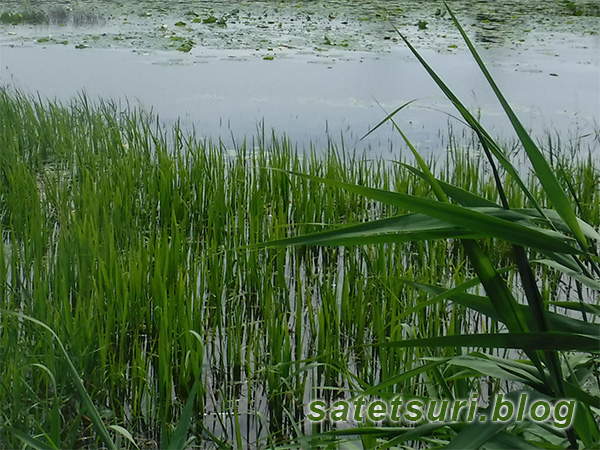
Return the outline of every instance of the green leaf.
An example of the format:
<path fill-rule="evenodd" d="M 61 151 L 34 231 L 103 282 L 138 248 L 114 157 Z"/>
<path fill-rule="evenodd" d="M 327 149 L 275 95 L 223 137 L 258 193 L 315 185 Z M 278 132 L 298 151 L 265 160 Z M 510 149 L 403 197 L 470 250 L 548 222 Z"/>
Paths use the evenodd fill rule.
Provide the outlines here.
<path fill-rule="evenodd" d="M 475 352 L 468 355 L 463 355 L 452 358 L 448 361 L 448 364 L 470 369 L 475 371 L 483 375 L 511 381 L 519 381 L 531 385 L 539 385 L 540 379 L 532 372 L 533 367 L 530 365 L 513 361 L 509 361 L 495 358 L 480 352 Z"/>
<path fill-rule="evenodd" d="M 189 428 L 191 424 L 191 419 L 193 411 L 193 407 L 200 380 L 200 374 L 196 379 L 192 387 L 176 428 L 171 438 L 170 442 L 166 445 L 166 449 L 171 450 L 184 450 L 186 447 L 187 436 Z"/>
<path fill-rule="evenodd" d="M 504 279 L 500 275 L 490 260 L 478 245 L 471 241 L 462 241 L 464 249 L 467 254 L 493 305 L 496 312 L 500 317 L 502 322 L 506 325 L 509 331 L 521 333 L 526 332 L 529 330 L 524 316 L 519 308 L 518 304 Z M 527 355 L 541 368 L 539 361 L 534 353 Z"/>
<path fill-rule="evenodd" d="M 294 175 L 336 187 L 404 209 L 431 217 L 466 229 L 477 234 L 485 235 L 505 240 L 514 243 L 543 250 L 570 253 L 580 253 L 580 251 L 567 244 L 568 237 L 564 236 L 559 237 L 551 236 L 544 232 L 502 219 L 491 214 L 492 211 L 501 216 L 516 218 L 515 213 L 501 208 L 491 209 L 481 212 L 473 208 L 467 208 L 420 197 L 345 183 L 340 181 L 294 172 L 288 172 Z M 285 245 L 283 240 L 277 245 Z"/>
<path fill-rule="evenodd" d="M 7 425 L 1 425 L 3 428 L 15 436 L 25 444 L 37 450 L 57 450 L 57 447 L 51 447 L 37 439 L 32 437 L 21 431 Z"/>
<path fill-rule="evenodd" d="M 109 425 L 108 428 L 109 428 L 116 432 L 127 439 L 134 447 L 139 449 L 139 448 L 130 432 L 124 428 L 118 425 Z"/>
<path fill-rule="evenodd" d="M 508 449 L 515 450 L 539 450 L 540 447 L 531 444 L 520 436 L 515 435 L 502 430 L 491 437 L 486 443 L 486 450 L 504 450 Z"/>
<path fill-rule="evenodd" d="M 447 298 L 458 304 L 472 309 L 494 320 L 502 322 L 502 317 L 494 308 L 488 297 L 465 293 L 461 291 L 466 287 L 462 285 L 452 289 L 448 290 L 441 287 L 410 281 L 405 281 L 405 283 L 418 288 L 435 295 L 435 297 L 429 301 L 423 303 L 429 305 L 431 301 L 441 298 Z M 600 324 L 587 322 L 574 318 L 551 312 L 546 312 L 548 323 L 552 331 L 580 333 L 591 336 L 600 336 Z M 533 318 L 527 314 L 528 310 L 528 306 L 518 304 L 518 308 L 530 327 L 531 327 Z M 572 308 L 581 310 L 580 303 L 575 303 L 579 308 Z M 421 304 L 420 304 L 410 309 L 417 310 Z"/>
<path fill-rule="evenodd" d="M 473 45 L 460 24 L 448 6 L 449 5 L 445 5 L 455 25 L 461 34 L 471 53 L 502 106 L 513 126 L 529 158 L 549 200 L 579 241 L 583 248 L 587 248 L 587 240 L 581 229 L 575 213 L 565 193 L 559 183 L 551 167 L 534 142 L 524 128 L 490 74 Z"/>
<path fill-rule="evenodd" d="M 583 284 L 595 290 L 600 291 L 600 280 L 593 279 L 569 268 L 562 265 L 555 261 L 551 260 L 541 259 L 543 260 L 536 260 L 531 262 L 536 262 L 553 268 L 579 281 Z"/>
<path fill-rule="evenodd" d="M 268 246 L 309 245 L 345 246 L 354 245 L 365 245 L 386 242 L 401 242 L 476 236 L 475 234 L 459 228 L 454 225 L 420 214 L 408 214 L 404 215 L 344 226 L 335 229 L 269 242 Z"/>
<path fill-rule="evenodd" d="M 507 425 L 491 422 L 487 422 L 483 423 L 472 423 L 463 428 L 458 434 L 444 449 L 457 450 L 476 450 L 480 449 L 482 445 L 489 441 L 492 437 L 501 432 Z"/>
<path fill-rule="evenodd" d="M 497 208 L 500 206 L 495 203 L 461 188 L 438 179 L 437 181 L 447 196 L 453 199 L 463 206 L 472 207 L 493 207 Z M 395 162 L 400 165 L 401 165 L 417 176 L 427 181 L 425 174 L 414 167 L 402 162 Z"/>
<path fill-rule="evenodd" d="M 514 210 L 528 216 L 540 219 L 549 219 L 552 224 L 559 230 L 565 233 L 569 233 L 571 231 L 560 216 L 557 211 L 550 209 L 542 209 L 541 212 L 537 210 L 529 208 L 514 209 Z M 600 234 L 590 225 L 577 217 L 577 221 L 584 235 L 590 239 L 600 241 Z"/>
<path fill-rule="evenodd" d="M 583 309 L 586 313 L 596 315 L 600 315 L 600 307 L 590 304 L 578 302 L 566 301 L 552 301 L 548 304 L 576 311 L 580 311 Z"/>
<path fill-rule="evenodd" d="M 426 438 L 432 434 L 436 431 L 445 426 L 447 424 L 441 423 L 426 423 L 424 424 L 420 424 L 413 428 L 409 428 L 402 433 L 392 439 L 386 444 L 381 445 L 377 448 L 380 450 L 397 446 L 405 442 L 419 439 Z"/>
<path fill-rule="evenodd" d="M 362 392 L 357 396 L 366 396 L 375 394 L 383 396 L 387 388 L 395 385 L 405 380 L 413 378 L 424 372 L 431 370 L 446 362 L 448 360 L 443 358 L 436 361 L 429 363 L 395 376 L 388 378 L 376 385 L 368 388 Z"/>
<path fill-rule="evenodd" d="M 10 315 L 30 322 L 35 324 L 49 332 L 56 341 L 60 350 L 64 357 L 73 382 L 78 392 L 82 402 L 88 414 L 94 429 L 106 446 L 111 450 L 118 450 L 114 442 L 113 442 L 107 429 L 98 411 L 94 405 L 83 383 L 64 346 L 56 333 L 48 326 L 42 322 L 32 317 L 23 314 L 5 310 L 0 310 L 4 314 Z"/>
<path fill-rule="evenodd" d="M 557 332 L 546 332 L 544 333 L 505 333 L 483 334 L 455 335 L 388 342 L 374 345 L 385 347 L 460 347 L 483 348 L 509 348 L 529 350 L 562 350 L 597 351 L 600 347 L 600 338 L 576 334 Z"/>

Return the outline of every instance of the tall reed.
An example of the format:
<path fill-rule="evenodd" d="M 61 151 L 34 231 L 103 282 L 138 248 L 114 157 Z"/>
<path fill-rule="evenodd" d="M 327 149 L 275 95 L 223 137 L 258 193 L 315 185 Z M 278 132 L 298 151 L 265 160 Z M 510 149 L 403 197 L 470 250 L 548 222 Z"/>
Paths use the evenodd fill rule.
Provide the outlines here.
<path fill-rule="evenodd" d="M 399 35 L 476 135 L 492 179 L 480 186 L 481 167 L 472 168 L 472 159 L 455 159 L 456 166 L 445 176 L 451 180 L 438 179 L 393 119 L 408 103 L 400 107 L 379 123 L 392 122 L 417 160 L 415 166 L 400 164 L 431 187 L 428 195 L 416 195 L 412 192 L 367 187 L 332 177 L 290 171 L 290 175 L 370 198 L 408 212 L 390 218 L 376 219 L 325 231 L 270 242 L 271 246 L 309 245 L 334 246 L 410 243 L 417 246 L 420 257 L 426 260 L 434 240 L 436 249 L 448 244 L 460 246 L 459 265 L 468 267 L 455 278 L 441 275 L 428 282 L 403 279 L 404 284 L 417 287 L 433 297 L 422 304 L 442 307 L 432 317 L 451 320 L 445 323 L 437 320 L 425 332 L 401 334 L 368 345 L 381 352 L 409 348 L 422 363 L 411 378 L 425 382 L 429 398 L 462 399 L 481 389 L 483 376 L 511 383 L 509 396 L 516 398 L 515 388 L 533 398 L 574 399 L 578 407 L 572 425 L 560 431 L 527 418 L 522 422 L 446 422 L 374 429 L 364 422 L 354 428 L 323 433 L 311 438 L 312 445 L 330 446 L 332 437 L 358 436 L 365 447 L 389 447 L 412 441 L 413 445 L 436 443 L 452 449 L 510 448 L 591 448 L 600 442 L 598 357 L 600 342 L 596 308 L 600 291 L 600 260 L 598 256 L 599 231 L 576 214 L 595 221 L 598 182 L 592 189 L 596 192 L 577 191 L 568 174 L 578 172 L 561 158 L 551 165 L 521 124 L 449 7 L 445 7 L 513 126 L 534 177 L 524 180 L 505 152 L 408 41 L 398 30 Z M 398 372 L 383 373 L 382 380 L 364 380 L 353 395 L 390 396 L 392 388 L 405 382 L 411 373 L 406 366 Z M 561 280 L 578 291 L 557 302 L 555 287 Z M 481 417 L 490 419 L 493 395 L 499 392 L 495 385 L 487 393 L 490 403 Z M 468 293 L 470 288 L 480 285 L 486 295 Z M 561 314 L 561 308 L 581 313 L 574 316 Z M 405 324 L 396 318 L 389 326 L 401 328 Z M 445 358 L 432 358 L 431 351 L 441 351 Z M 460 171 L 465 170 L 470 174 L 461 180 Z M 397 392 L 415 395 L 404 387 Z"/>

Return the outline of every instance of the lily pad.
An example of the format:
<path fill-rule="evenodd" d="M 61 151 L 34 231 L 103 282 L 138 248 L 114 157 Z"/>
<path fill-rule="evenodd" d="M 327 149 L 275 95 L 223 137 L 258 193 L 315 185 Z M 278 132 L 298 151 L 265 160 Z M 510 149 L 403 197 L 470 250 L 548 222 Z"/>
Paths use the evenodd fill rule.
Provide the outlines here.
<path fill-rule="evenodd" d="M 187 53 L 191 51 L 195 44 L 195 42 L 191 40 L 187 40 L 189 41 L 184 42 L 181 46 L 176 49 L 181 52 Z"/>

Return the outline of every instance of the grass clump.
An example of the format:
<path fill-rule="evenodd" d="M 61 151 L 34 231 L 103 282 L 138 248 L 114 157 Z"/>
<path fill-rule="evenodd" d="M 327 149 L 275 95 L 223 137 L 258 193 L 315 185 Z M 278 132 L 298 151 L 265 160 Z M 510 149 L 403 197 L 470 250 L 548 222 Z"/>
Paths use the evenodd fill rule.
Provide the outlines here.
<path fill-rule="evenodd" d="M 84 412 L 91 408 L 72 387 L 78 378 L 116 446 L 136 448 L 120 430 L 126 430 L 141 449 L 164 445 L 184 415 L 194 444 L 201 448 L 211 442 L 271 447 L 299 435 L 326 429 L 326 424 L 314 427 L 305 422 L 303 406 L 306 396 L 332 399 L 347 393 L 357 393 L 412 370 L 422 374 L 386 384 L 386 391 L 428 396 L 433 383 L 423 381 L 435 376 L 449 377 L 454 371 L 435 372 L 435 364 L 422 366 L 421 357 L 447 357 L 454 347 L 421 349 L 388 345 L 411 336 L 420 338 L 503 328 L 501 322 L 464 306 L 445 299 L 444 287 L 472 285 L 473 272 L 458 241 L 400 239 L 383 245 L 375 235 L 370 245 L 258 249 L 254 244 L 320 231 L 325 224 L 363 222 L 387 217 L 394 221 L 407 207 L 362 197 L 362 192 L 328 189 L 315 179 L 330 179 L 427 198 L 433 195 L 421 171 L 397 164 L 352 157 L 333 149 L 321 157 L 296 152 L 287 141 L 273 138 L 268 145 L 264 134 L 232 156 L 220 146 L 194 138 L 177 128 L 167 129 L 151 117 L 104 102 L 93 106 L 84 97 L 67 105 L 39 101 L 3 90 L 0 94 L 0 137 L 4 150 L 0 156 L 0 225 L 3 239 L 0 248 L 0 380 L 0 439 L 3 446 L 16 447 L 27 436 L 52 447 L 96 447 L 102 435 Z M 469 156 L 454 145 L 437 176 L 449 183 L 475 191 L 487 202 L 499 201 L 492 180 L 482 175 L 484 155 L 480 149 Z M 552 308 L 580 308 L 572 296 L 581 293 L 584 305 L 597 306 L 597 297 L 586 287 L 541 262 L 533 268 L 540 279 L 544 301 Z M 567 154 L 562 162 L 582 211 L 589 211 L 591 223 L 598 228 L 598 163 L 591 156 L 573 165 Z M 497 240 L 481 241 L 494 265 L 509 262 L 511 247 Z M 506 180 L 505 193 L 521 215 L 531 206 L 517 184 Z M 531 178 L 531 193 L 544 209 L 547 197 Z M 45 330 L 14 314 L 41 321 L 57 335 L 53 341 Z M 462 389 L 483 389 L 484 379 L 472 378 Z M 70 371 L 58 342 L 62 342 L 74 369 Z M 289 177 L 287 172 L 301 172 L 315 178 Z M 501 350 L 480 349 L 491 359 Z M 482 294 L 473 288 L 464 301 Z M 499 380 L 493 389 L 507 387 Z"/>

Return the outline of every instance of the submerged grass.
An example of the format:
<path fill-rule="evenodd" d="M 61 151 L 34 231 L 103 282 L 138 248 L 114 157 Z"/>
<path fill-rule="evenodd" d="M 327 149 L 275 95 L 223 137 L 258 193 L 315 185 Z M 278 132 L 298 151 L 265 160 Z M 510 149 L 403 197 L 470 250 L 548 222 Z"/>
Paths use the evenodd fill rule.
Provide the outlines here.
<path fill-rule="evenodd" d="M 466 152 L 453 145 L 439 171 L 359 157 L 331 148 L 325 156 L 298 153 L 287 140 L 258 138 L 231 155 L 219 145 L 198 139 L 176 127 L 164 128 L 155 118 L 106 102 L 91 104 L 83 97 L 66 105 L 32 98 L 0 90 L 0 386 L 0 447 L 17 448 L 24 443 L 35 448 L 95 448 L 101 445 L 123 448 L 210 448 L 275 447 L 303 435 L 328 431 L 333 424 L 305 422 L 304 403 L 313 397 L 329 400 L 371 392 L 383 397 L 398 393 L 420 397 L 488 395 L 507 389 L 512 381 L 486 377 L 481 368 L 497 364 L 496 356 L 511 356 L 505 372 L 525 370 L 498 332 L 534 329 L 513 263 L 511 242 L 544 250 L 547 258 L 531 261 L 548 325 L 578 326 L 585 336 L 596 330 L 599 297 L 592 278 L 571 265 L 575 276 L 563 270 L 568 259 L 552 260 L 552 252 L 578 253 L 572 242 L 522 223 L 542 220 L 544 214 L 558 231 L 565 231 L 561 216 L 551 214 L 547 189 L 535 176 L 508 170 L 500 190 L 484 166 L 485 153 L 478 144 Z M 574 209 L 590 226 L 581 228 L 585 240 L 600 226 L 599 162 L 592 155 L 574 160 L 553 146 L 553 170 L 559 187 L 572 194 L 562 206 Z M 373 435 L 368 427 L 356 432 L 364 446 L 440 445 L 458 434 L 460 427 L 389 429 Z M 475 278 L 484 267 L 496 266 L 514 300 L 504 299 L 511 309 L 491 313 Z M 597 361 L 587 353 L 563 353 L 558 362 L 570 383 L 597 373 Z M 537 387 L 552 377 L 551 352 L 525 348 L 540 376 L 530 383 Z M 468 342 L 475 354 L 461 354 L 461 334 L 494 333 L 484 346 Z M 501 202 L 504 195 L 512 211 L 492 213 L 481 209 L 460 217 L 460 202 L 484 208 Z M 408 340 L 453 336 L 443 347 L 420 348 Z M 282 242 L 301 244 L 285 248 L 261 248 L 260 243 L 287 239 L 296 234 L 308 236 Z M 445 217 L 402 216 L 418 204 L 421 212 L 445 213 Z M 360 223 L 359 228 L 336 228 L 320 240 L 324 225 Z M 593 389 L 569 391 L 584 401 L 598 396 Z M 590 435 L 577 438 L 590 443 L 596 436 L 589 421 Z M 328 180 L 347 189 L 328 189 L 322 182 Z M 436 204 L 436 197 L 456 199 L 446 205 Z M 384 233 L 400 229 L 405 233 L 390 239 Z M 467 249 L 458 240 L 468 238 L 474 243 Z M 548 436 L 538 429 L 531 431 L 542 440 Z M 313 445 L 328 445 L 323 434 Z M 306 246 L 336 243 L 342 247 Z M 462 220 L 449 226 L 444 220 Z"/>

